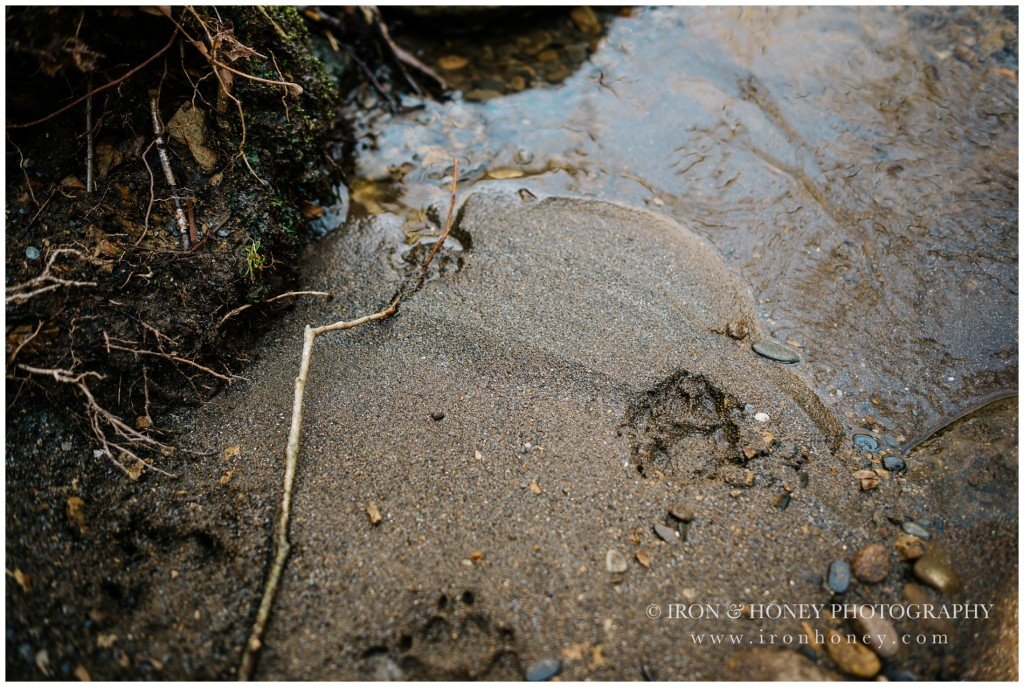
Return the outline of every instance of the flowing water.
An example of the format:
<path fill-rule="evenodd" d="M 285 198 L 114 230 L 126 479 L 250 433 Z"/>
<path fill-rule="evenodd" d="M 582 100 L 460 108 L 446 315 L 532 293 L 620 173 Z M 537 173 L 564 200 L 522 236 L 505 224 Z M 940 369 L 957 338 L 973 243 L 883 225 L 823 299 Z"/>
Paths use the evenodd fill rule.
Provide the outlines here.
<path fill-rule="evenodd" d="M 1017 20 L 1015 10 L 655 8 L 598 17 L 606 34 L 588 37 L 585 24 L 560 14 L 523 21 L 528 28 L 453 35 L 446 40 L 397 28 L 401 41 L 463 90 L 449 101 L 407 99 L 402 114 L 364 114 L 373 91 L 358 92 L 351 107 L 363 138 L 356 148 L 351 212 L 403 217 L 408 245 L 436 232 L 447 195 L 438 182 L 459 156 L 461 189 L 524 188 L 538 196 L 558 194 L 593 197 L 656 209 L 688 225 L 710 242 L 750 288 L 767 331 L 802 351 L 801 373 L 851 427 L 873 420 L 891 441 L 906 440 L 988 395 L 1017 387 Z"/>

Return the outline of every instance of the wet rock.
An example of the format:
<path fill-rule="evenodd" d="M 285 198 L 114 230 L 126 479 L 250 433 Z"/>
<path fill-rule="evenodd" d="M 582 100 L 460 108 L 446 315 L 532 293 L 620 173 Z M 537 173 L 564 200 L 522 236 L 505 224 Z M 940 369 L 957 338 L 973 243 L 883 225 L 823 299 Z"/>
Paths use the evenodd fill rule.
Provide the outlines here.
<path fill-rule="evenodd" d="M 752 345 L 752 349 L 758 354 L 762 356 L 778 362 L 789 364 L 794 364 L 800 362 L 801 358 L 798 352 L 777 342 L 769 340 L 759 340 Z"/>
<path fill-rule="evenodd" d="M 581 32 L 588 35 L 598 35 L 601 31 L 601 25 L 594 11 L 589 6 L 581 6 L 572 10 L 570 15 L 574 23 Z"/>
<path fill-rule="evenodd" d="M 923 540 L 913 535 L 903 534 L 898 537 L 894 545 L 895 549 L 902 559 L 908 561 L 916 560 L 925 554 L 925 545 Z"/>
<path fill-rule="evenodd" d="M 502 95 L 499 91 L 491 89 L 474 89 L 467 92 L 464 97 L 468 101 L 484 101 L 494 99 L 499 97 Z"/>
<path fill-rule="evenodd" d="M 844 594 L 848 590 L 851 580 L 851 567 L 846 561 L 838 560 L 832 562 L 829 567 L 827 579 L 828 586 L 835 594 Z"/>
<path fill-rule="evenodd" d="M 913 568 L 914 574 L 919 580 L 948 596 L 955 593 L 960 589 L 961 584 L 947 552 L 943 549 L 933 545 L 928 548 L 923 556 L 916 560 Z"/>
<path fill-rule="evenodd" d="M 868 679 L 873 677 L 881 670 L 881 663 L 877 655 L 865 645 L 854 642 L 848 642 L 846 637 L 834 630 L 829 630 L 827 639 L 826 648 L 830 657 L 843 672 L 861 679 Z"/>
<path fill-rule="evenodd" d="M 785 510 L 789 506 L 791 499 L 791 495 L 787 492 L 778 495 L 774 501 L 773 504 L 775 508 L 781 510 Z"/>
<path fill-rule="evenodd" d="M 856 616 L 851 623 L 866 645 L 873 649 L 880 657 L 887 658 L 894 656 L 898 651 L 900 646 L 896 630 L 888 620 L 879 617 L 873 608 L 865 605 L 857 607 Z"/>
<path fill-rule="evenodd" d="M 876 543 L 866 546 L 857 553 L 851 563 L 851 570 L 854 576 L 860 581 L 873 584 L 883 581 L 890 571 L 888 550 L 884 545 Z"/>
<path fill-rule="evenodd" d="M 658 537 L 671 546 L 675 546 L 679 544 L 680 540 L 675 529 L 669 527 L 661 523 L 656 523 L 654 526 L 654 530 Z"/>
<path fill-rule="evenodd" d="M 225 238 L 230 235 L 230 231 L 227 229 L 222 227 L 216 231 L 216 236 L 220 238 Z"/>
<path fill-rule="evenodd" d="M 550 658 L 534 661 L 528 668 L 526 674 L 527 681 L 547 681 L 559 674 L 562 668 L 561 661 Z"/>
<path fill-rule="evenodd" d="M 857 449 L 872 453 L 879 451 L 879 443 L 873 436 L 866 434 L 857 434 L 853 436 L 853 442 Z"/>
<path fill-rule="evenodd" d="M 914 536 L 924 540 L 930 540 L 931 536 L 929 532 L 922 526 L 912 521 L 905 521 L 902 525 L 903 530 L 906 534 Z"/>
<path fill-rule="evenodd" d="M 32 260 L 38 260 L 41 254 L 38 248 L 34 246 L 30 246 L 25 249 L 25 255 L 27 259 Z"/>
<path fill-rule="evenodd" d="M 610 549 L 606 555 L 606 568 L 608 572 L 616 574 L 620 573 L 624 573 L 627 569 L 628 564 L 626 559 L 621 553 L 614 549 Z"/>
<path fill-rule="evenodd" d="M 882 463 L 884 468 L 890 472 L 900 474 L 905 473 L 907 469 L 907 464 L 903 459 L 897 456 L 886 456 Z"/>
<path fill-rule="evenodd" d="M 677 520 L 685 523 L 689 523 L 693 521 L 695 517 L 695 513 L 690 507 L 683 503 L 679 502 L 672 506 L 668 511 L 671 516 Z"/>

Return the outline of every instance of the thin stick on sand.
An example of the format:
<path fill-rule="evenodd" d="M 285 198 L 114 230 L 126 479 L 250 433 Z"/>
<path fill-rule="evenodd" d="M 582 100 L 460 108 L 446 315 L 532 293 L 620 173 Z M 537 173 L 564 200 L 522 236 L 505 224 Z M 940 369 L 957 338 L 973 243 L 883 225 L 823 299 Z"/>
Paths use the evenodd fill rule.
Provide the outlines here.
<path fill-rule="evenodd" d="M 285 454 L 286 462 L 280 513 L 275 536 L 275 553 L 265 585 L 262 599 L 250 635 L 243 650 L 238 676 L 239 681 L 247 681 L 251 679 L 262 643 L 264 633 L 271 614 L 281 578 L 290 553 L 289 529 L 293 487 L 299 454 L 304 393 L 308 377 L 314 343 L 317 336 L 331 332 L 351 329 L 367 323 L 382 320 L 392 316 L 398 311 L 402 296 L 401 290 L 389 305 L 378 312 L 348 321 L 341 321 L 317 327 L 305 326 L 299 374 L 295 381 L 291 426 Z M 416 283 L 422 283 L 427 269 L 451 231 L 455 206 L 458 178 L 458 159 L 454 163 L 448 215 L 443 232 L 424 262 Z"/>

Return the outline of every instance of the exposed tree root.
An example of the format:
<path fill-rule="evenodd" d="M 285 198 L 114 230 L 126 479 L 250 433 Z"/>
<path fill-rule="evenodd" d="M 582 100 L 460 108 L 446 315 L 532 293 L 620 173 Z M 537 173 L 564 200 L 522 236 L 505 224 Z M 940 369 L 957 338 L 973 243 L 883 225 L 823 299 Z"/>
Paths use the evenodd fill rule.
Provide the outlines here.
<path fill-rule="evenodd" d="M 308 377 L 314 343 L 317 336 L 331 332 L 351 329 L 373 321 L 383 320 L 396 314 L 403 298 L 400 290 L 391 303 L 378 312 L 352 320 L 338 322 L 317 327 L 305 326 L 299 374 L 295 381 L 291 425 L 285 453 L 286 462 L 280 514 L 275 536 L 275 553 L 265 585 L 263 594 L 250 635 L 243 649 L 238 675 L 239 681 L 247 681 L 251 679 L 266 627 L 271 614 L 282 574 L 290 553 L 289 529 L 293 486 L 299 454 L 304 393 Z M 451 232 L 456 200 L 458 177 L 458 159 L 454 163 L 448 216 L 442 234 L 424 262 L 415 284 L 414 290 L 422 284 L 428 267 Z"/>
<path fill-rule="evenodd" d="M 25 302 L 40 294 L 63 287 L 97 287 L 97 282 L 68 280 L 56 276 L 51 272 L 55 261 L 60 255 L 74 255 L 86 260 L 90 259 L 88 255 L 77 249 L 64 247 L 58 248 L 52 252 L 41 274 L 34 278 L 23 283 L 6 288 L 6 301 L 8 305 Z"/>

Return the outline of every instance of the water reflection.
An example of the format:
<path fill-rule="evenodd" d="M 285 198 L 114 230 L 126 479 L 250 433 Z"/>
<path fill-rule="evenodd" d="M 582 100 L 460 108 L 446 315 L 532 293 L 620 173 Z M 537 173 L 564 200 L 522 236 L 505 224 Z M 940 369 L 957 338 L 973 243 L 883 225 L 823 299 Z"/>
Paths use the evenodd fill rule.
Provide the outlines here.
<path fill-rule="evenodd" d="M 852 429 L 867 417 L 886 434 L 909 436 L 989 393 L 1017 385 L 1017 16 L 995 9 L 653 8 L 615 19 L 594 52 L 557 86 L 503 91 L 482 101 L 421 102 L 403 115 L 352 111 L 364 143 L 357 148 L 351 206 L 362 213 L 391 212 L 404 216 L 410 243 L 429 233 L 448 197 L 439 184 L 455 154 L 462 160 L 462 188 L 526 188 L 538 196 L 560 194 L 591 196 L 655 208 L 690 226 L 712 243 L 752 290 L 763 324 L 774 337 L 802 351 L 801 372 Z M 459 54 L 474 63 L 478 52 L 497 54 L 508 46 L 462 40 Z"/>

